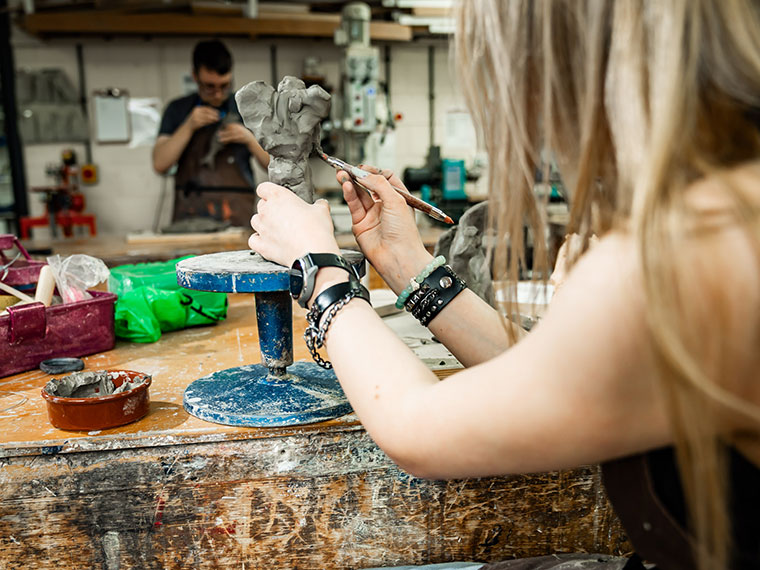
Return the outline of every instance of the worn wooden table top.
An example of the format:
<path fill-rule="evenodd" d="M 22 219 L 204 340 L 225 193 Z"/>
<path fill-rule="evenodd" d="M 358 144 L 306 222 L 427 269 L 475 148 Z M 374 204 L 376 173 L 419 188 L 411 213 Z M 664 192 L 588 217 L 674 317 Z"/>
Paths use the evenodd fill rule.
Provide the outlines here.
<path fill-rule="evenodd" d="M 209 423 L 189 415 L 182 406 L 183 390 L 194 380 L 218 370 L 260 361 L 253 294 L 229 295 L 230 304 L 228 318 L 214 326 L 200 327 L 164 334 L 158 342 L 150 344 L 131 343 L 117 340 L 115 349 L 83 358 L 87 370 L 114 369 L 134 370 L 152 374 L 149 414 L 141 420 L 126 426 L 94 432 L 69 432 L 56 429 L 48 421 L 45 403 L 40 394 L 42 386 L 53 377 L 37 370 L 0 379 L 0 455 L 33 454 L 52 448 L 60 450 L 93 450 L 152 445 L 163 445 L 189 441 L 197 442 L 244 438 L 270 437 L 273 429 L 241 428 Z M 305 311 L 294 304 L 294 360 L 308 359 L 309 355 L 301 339 L 305 321 Z M 318 427 L 358 425 L 355 416 L 351 415 Z M 280 435 L 316 428 L 303 427 L 278 430 Z"/>

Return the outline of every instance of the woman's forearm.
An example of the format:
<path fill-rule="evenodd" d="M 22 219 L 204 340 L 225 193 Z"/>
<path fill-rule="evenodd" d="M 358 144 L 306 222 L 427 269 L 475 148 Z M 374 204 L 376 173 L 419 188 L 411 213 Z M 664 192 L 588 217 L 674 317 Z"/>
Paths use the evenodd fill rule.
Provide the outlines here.
<path fill-rule="evenodd" d="M 409 450 L 409 431 L 414 422 L 413 404 L 426 388 L 436 384 L 438 379 L 392 330 L 386 326 L 365 301 L 354 299 L 337 313 L 330 326 L 326 342 L 327 351 L 343 388 L 356 413 L 369 433 L 382 449 L 395 461 L 404 467 Z"/>
<path fill-rule="evenodd" d="M 517 326 L 511 323 L 505 323 L 501 316 L 489 305 L 469 289 L 465 289 L 450 302 L 439 315 L 430 322 L 429 328 L 433 335 L 447 347 L 462 364 L 468 367 L 490 359 L 507 349 L 509 345 L 509 338 L 505 326 Z M 392 290 L 398 295 L 409 283 L 434 257 L 425 251 L 415 252 L 394 257 L 394 263 L 385 262 L 380 274 Z"/>
<path fill-rule="evenodd" d="M 506 327 L 516 327 L 517 336 L 524 332 L 513 323 L 504 320 L 498 312 L 469 289 L 465 289 L 453 299 L 446 306 L 429 324 L 429 329 L 464 366 L 469 367 L 490 360 L 509 348 L 509 337 Z"/>

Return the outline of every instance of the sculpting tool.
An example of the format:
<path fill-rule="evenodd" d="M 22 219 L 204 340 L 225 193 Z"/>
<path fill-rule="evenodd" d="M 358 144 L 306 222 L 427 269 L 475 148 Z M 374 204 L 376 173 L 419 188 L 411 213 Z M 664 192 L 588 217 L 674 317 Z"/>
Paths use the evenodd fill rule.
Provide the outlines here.
<path fill-rule="evenodd" d="M 26 303 L 32 303 L 36 301 L 33 298 L 18 290 L 12 287 L 7 285 L 0 280 L 0 290 L 1 290 L 17 298 Z"/>
<path fill-rule="evenodd" d="M 414 196 L 406 190 L 391 184 L 391 187 L 403 197 L 409 206 L 426 214 L 439 221 L 450 224 L 454 224 L 453 220 L 441 210 L 434 206 Z M 345 170 L 356 184 L 371 193 L 372 191 L 362 183 L 360 179 L 367 178 L 371 173 L 349 164 L 342 160 L 324 153 L 318 146 L 316 150 L 321 159 L 331 165 L 337 170 Z"/>

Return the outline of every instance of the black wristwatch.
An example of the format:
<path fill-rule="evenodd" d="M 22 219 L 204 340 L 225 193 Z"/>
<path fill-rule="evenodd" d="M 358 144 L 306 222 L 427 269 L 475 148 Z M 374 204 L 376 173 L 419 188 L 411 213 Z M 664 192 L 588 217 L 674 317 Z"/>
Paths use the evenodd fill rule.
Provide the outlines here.
<path fill-rule="evenodd" d="M 354 267 L 347 262 L 343 257 L 332 253 L 309 253 L 302 257 L 295 260 L 290 270 L 289 275 L 290 291 L 292 298 L 298 301 L 299 305 L 305 308 L 308 301 L 311 297 L 314 289 L 316 275 L 320 267 L 337 267 L 343 269 L 358 280 L 359 276 Z"/>

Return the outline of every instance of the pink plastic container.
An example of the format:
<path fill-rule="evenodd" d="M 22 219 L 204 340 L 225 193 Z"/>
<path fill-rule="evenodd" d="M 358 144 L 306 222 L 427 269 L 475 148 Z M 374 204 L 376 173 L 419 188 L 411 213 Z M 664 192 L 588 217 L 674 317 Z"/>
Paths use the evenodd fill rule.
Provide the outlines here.
<path fill-rule="evenodd" d="M 37 282 L 41 268 L 46 264 L 46 262 L 33 260 L 14 234 L 0 234 L 0 267 L 10 264 L 7 268 L 0 273 L 0 280 L 6 284 L 18 288 L 25 288 Z M 13 253 L 7 254 L 5 252 L 13 249 L 14 247 L 18 249 L 21 255 L 11 263 L 17 255 Z"/>
<path fill-rule="evenodd" d="M 94 298 L 73 303 L 56 305 L 46 308 L 41 302 L 8 307 L 8 315 L 0 317 L 0 377 L 37 368 L 42 360 L 57 357 L 78 357 L 108 350 L 114 347 L 114 306 L 117 296 L 108 292 L 90 291 Z"/>

